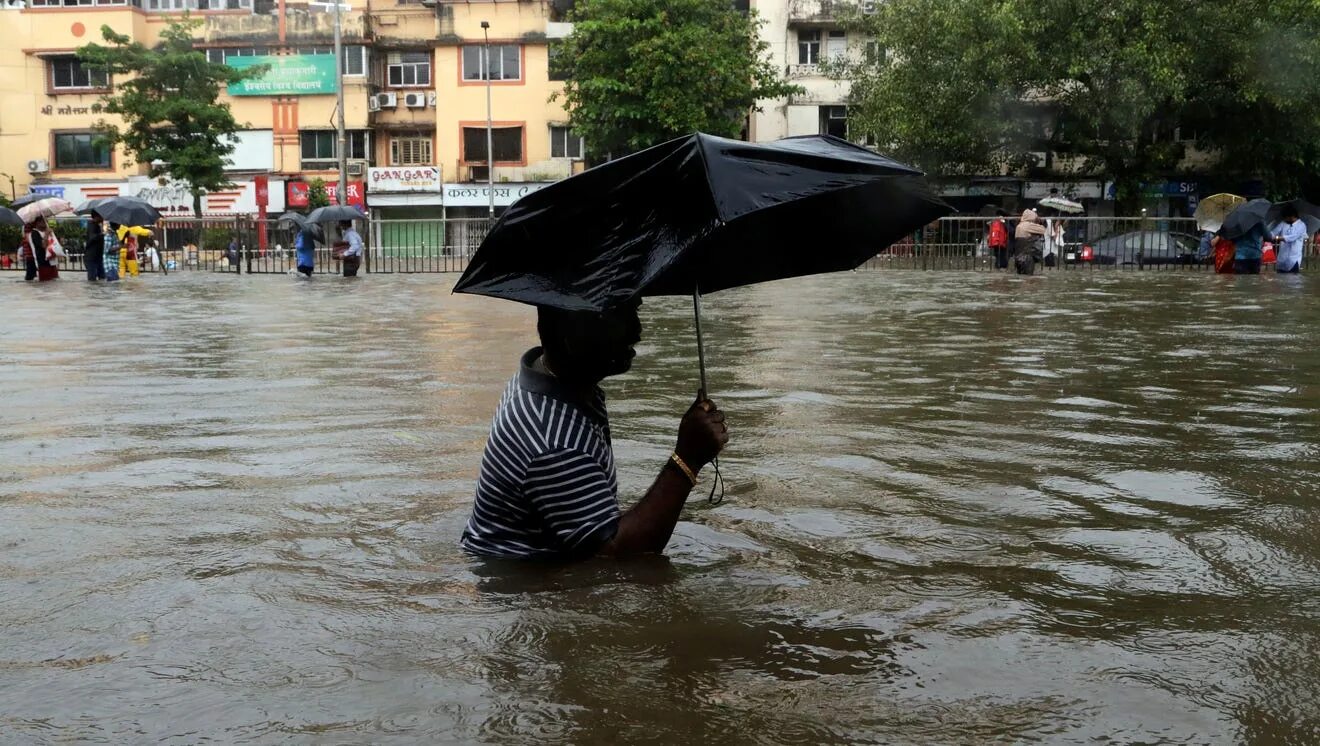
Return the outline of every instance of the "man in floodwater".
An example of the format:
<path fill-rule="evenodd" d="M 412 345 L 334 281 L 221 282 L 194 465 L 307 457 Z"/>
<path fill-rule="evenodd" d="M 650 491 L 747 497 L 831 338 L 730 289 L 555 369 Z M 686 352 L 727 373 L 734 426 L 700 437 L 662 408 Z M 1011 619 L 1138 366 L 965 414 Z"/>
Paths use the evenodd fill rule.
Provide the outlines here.
<path fill-rule="evenodd" d="M 604 378 L 629 371 L 641 333 L 639 300 L 613 311 L 601 313 L 538 308 L 538 331 L 542 346 L 527 351 L 499 406 L 483 456 L 473 510 L 462 537 L 463 548 L 477 555 L 514 559 L 574 559 L 600 555 L 622 556 L 661 552 L 669 540 L 700 469 L 715 459 L 729 439 L 725 416 L 704 394 L 688 409 L 679 426 L 675 448 L 645 496 L 629 510 L 621 513 L 604 395 L 598 385 Z"/>

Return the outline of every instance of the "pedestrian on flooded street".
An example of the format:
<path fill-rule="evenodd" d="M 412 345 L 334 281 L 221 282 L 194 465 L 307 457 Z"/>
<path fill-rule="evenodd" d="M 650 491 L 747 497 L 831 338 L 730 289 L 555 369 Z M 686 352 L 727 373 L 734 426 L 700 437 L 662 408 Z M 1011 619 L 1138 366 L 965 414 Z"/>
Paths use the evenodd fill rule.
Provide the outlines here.
<path fill-rule="evenodd" d="M 1037 213 L 1031 209 L 1025 209 L 1015 231 L 1015 248 L 1014 263 L 1017 274 L 1024 275 L 1030 275 L 1034 274 L 1036 263 L 1041 253 L 1041 245 L 1046 233 L 1046 227 L 1041 221 Z"/>
<path fill-rule="evenodd" d="M 25 281 L 37 280 L 43 282 L 59 278 L 57 259 L 64 252 L 58 248 L 58 240 L 44 217 L 39 217 L 27 225 L 22 245 L 25 264 Z"/>
<path fill-rule="evenodd" d="M 1260 274 L 1263 254 L 1263 244 L 1268 235 L 1268 230 L 1262 222 L 1251 228 L 1247 233 L 1234 241 L 1235 250 L 1233 270 L 1235 274 Z"/>
<path fill-rule="evenodd" d="M 995 259 L 995 268 L 1000 269 L 1008 268 L 1009 242 L 1009 236 L 1007 224 L 1003 210 L 998 210 L 996 216 L 991 222 L 988 229 L 987 245 L 991 250 Z"/>
<path fill-rule="evenodd" d="M 342 257 L 343 277 L 355 277 L 361 265 L 364 248 L 363 240 L 354 227 L 352 220 L 343 220 L 338 223 L 343 243 L 347 243 L 347 247 L 343 251 Z"/>
<path fill-rule="evenodd" d="M 84 253 L 83 258 L 88 281 L 106 280 L 106 274 L 104 260 L 104 219 L 94 211 L 90 215 L 90 220 L 84 244 Z"/>
<path fill-rule="evenodd" d="M 661 552 L 666 547 L 700 469 L 712 462 L 729 441 L 725 415 L 702 392 L 681 420 L 674 449 L 644 497 L 629 511 L 620 513 L 616 472 L 602 379 L 629 371 L 641 333 L 640 299 L 608 312 L 574 311 L 538 307 L 538 331 L 542 346 L 527 351 L 499 406 L 482 459 L 473 511 L 462 536 L 462 547 L 475 554 L 496 558 L 562 560 L 604 555 L 622 556 Z"/>
<path fill-rule="evenodd" d="M 1302 247 L 1308 235 L 1305 223 L 1301 220 L 1297 210 L 1293 208 L 1286 208 L 1283 213 L 1283 222 L 1275 242 L 1279 247 L 1276 260 L 1276 273 L 1299 273 L 1302 259 Z"/>
<path fill-rule="evenodd" d="M 297 271 L 309 278 L 313 275 L 315 258 L 315 243 L 311 230 L 307 225 L 300 229 L 295 237 L 294 243 L 297 265 Z"/>

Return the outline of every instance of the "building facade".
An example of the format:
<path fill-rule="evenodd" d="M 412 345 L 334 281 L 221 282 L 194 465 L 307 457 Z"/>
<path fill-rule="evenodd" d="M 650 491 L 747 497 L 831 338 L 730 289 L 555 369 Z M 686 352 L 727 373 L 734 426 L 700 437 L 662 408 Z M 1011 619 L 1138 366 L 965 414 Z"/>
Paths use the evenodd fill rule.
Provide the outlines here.
<path fill-rule="evenodd" d="M 256 213 L 259 175 L 269 184 L 268 210 L 302 207 L 312 178 L 337 183 L 336 86 L 343 83 L 349 202 L 380 211 L 377 217 L 438 217 L 450 207 L 455 215 L 486 215 L 487 205 L 487 82 L 490 89 L 496 208 L 506 206 L 521 193 L 582 169 L 583 144 L 567 128 L 567 114 L 550 96 L 563 84 L 550 79 L 550 46 L 567 32 L 549 0 L 494 0 L 467 2 L 442 0 L 368 0 L 341 6 L 342 60 L 333 61 L 334 6 L 288 0 L 7 0 L 0 7 L 0 31 L 10 42 L 0 52 L 0 186 L 12 194 L 43 190 L 74 201 L 113 194 L 143 195 L 168 213 L 190 214 L 192 200 L 185 187 L 148 178 L 148 165 L 132 162 L 121 149 L 106 148 L 94 134 L 100 99 L 116 82 L 79 64 L 75 52 L 81 45 L 100 41 L 103 24 L 150 47 L 168 22 L 185 12 L 202 21 L 195 40 L 210 60 L 239 67 L 256 64 L 272 66 L 262 78 L 231 87 L 222 97 L 242 125 L 229 170 L 233 188 L 206 196 L 203 209 L 210 214 Z"/>

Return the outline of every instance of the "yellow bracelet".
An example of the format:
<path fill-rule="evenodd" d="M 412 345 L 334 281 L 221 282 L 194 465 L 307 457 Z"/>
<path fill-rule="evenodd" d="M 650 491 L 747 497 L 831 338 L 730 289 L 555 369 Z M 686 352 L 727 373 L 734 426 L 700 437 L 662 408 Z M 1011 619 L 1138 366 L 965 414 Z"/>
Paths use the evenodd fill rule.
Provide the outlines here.
<path fill-rule="evenodd" d="M 692 470 L 678 454 L 675 452 L 671 454 L 670 459 L 687 477 L 694 488 L 697 484 L 697 478 L 695 474 Z"/>

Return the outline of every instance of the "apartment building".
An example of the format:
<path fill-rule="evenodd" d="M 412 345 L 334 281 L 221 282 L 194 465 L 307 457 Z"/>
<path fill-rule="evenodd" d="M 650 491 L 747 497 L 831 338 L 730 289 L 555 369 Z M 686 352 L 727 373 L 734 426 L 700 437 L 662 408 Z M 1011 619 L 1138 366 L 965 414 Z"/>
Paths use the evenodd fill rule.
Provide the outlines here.
<path fill-rule="evenodd" d="M 147 178 L 147 165 L 130 162 L 123 150 L 106 148 L 94 135 L 99 99 L 116 81 L 79 64 L 75 49 L 99 39 L 102 24 L 151 46 L 167 22 L 185 12 L 203 21 L 195 39 L 211 60 L 238 66 L 265 64 L 271 68 L 262 78 L 231 87 L 223 97 L 243 127 L 230 160 L 231 189 L 206 195 L 203 207 L 208 214 L 258 213 L 259 183 L 268 184 L 267 211 L 305 205 L 309 180 L 337 181 L 336 90 L 343 85 L 349 171 L 348 200 L 388 217 L 485 215 L 489 202 L 487 159 L 487 83 L 490 92 L 496 206 L 506 206 L 519 196 L 582 169 L 583 143 L 568 130 L 566 112 L 549 98 L 561 84 L 550 79 L 550 46 L 568 31 L 549 0 L 365 0 L 341 6 L 342 60 L 333 60 L 334 6 L 288 0 L 0 0 L 0 32 L 12 42 L 0 50 L 0 185 L 20 195 L 30 189 L 61 195 L 73 202 L 113 194 L 141 195 L 168 213 L 189 214 L 192 200 L 184 186 Z"/>

